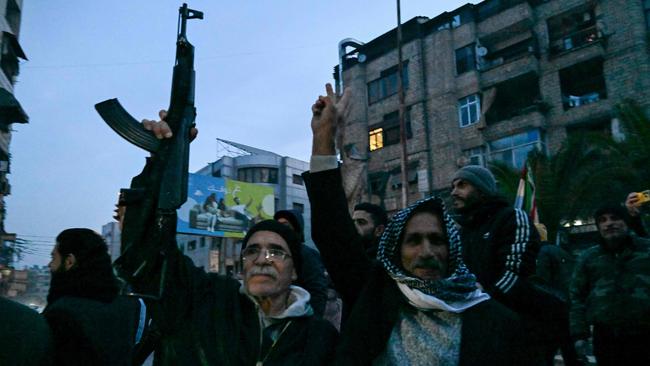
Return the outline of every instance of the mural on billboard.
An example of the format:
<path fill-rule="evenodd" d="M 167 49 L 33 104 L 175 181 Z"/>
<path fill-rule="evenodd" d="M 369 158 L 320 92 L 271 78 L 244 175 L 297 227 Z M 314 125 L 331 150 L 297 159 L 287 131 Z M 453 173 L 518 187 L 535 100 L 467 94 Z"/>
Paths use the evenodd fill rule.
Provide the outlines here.
<path fill-rule="evenodd" d="M 178 222 L 177 231 L 181 233 L 242 238 L 250 227 L 260 221 L 272 218 L 274 213 L 274 192 L 272 187 L 236 181 L 225 178 L 218 178 L 190 173 L 188 187 L 188 200 L 178 211 Z"/>

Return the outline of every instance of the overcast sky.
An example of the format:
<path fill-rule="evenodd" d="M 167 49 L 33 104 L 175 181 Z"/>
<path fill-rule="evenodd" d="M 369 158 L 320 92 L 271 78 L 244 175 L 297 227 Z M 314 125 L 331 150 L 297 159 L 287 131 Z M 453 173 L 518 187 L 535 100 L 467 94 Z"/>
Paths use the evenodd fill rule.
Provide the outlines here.
<path fill-rule="evenodd" d="M 141 170 L 146 153 L 123 140 L 104 123 L 94 110 L 94 104 L 115 96 L 136 119 L 155 118 L 159 109 L 168 107 L 179 1 L 161 0 L 114 1 L 60 0 L 24 0 L 19 40 L 29 60 L 22 63 L 14 93 L 31 119 L 28 125 L 14 125 L 10 182 L 13 190 L 6 200 L 7 211 L 6 230 L 32 242 L 39 255 L 27 256 L 21 264 L 46 264 L 56 235 L 68 227 L 87 227 L 100 232 L 102 225 L 110 222 L 119 189 L 128 186 L 131 178 Z M 396 26 L 395 0 L 331 0 L 325 1 L 299 0 L 242 0 L 236 1 L 196 0 L 189 3 L 190 7 L 204 12 L 205 19 L 188 23 L 188 38 L 196 48 L 196 97 L 198 137 L 191 145 L 190 172 L 216 159 L 216 138 L 231 140 L 308 161 L 310 150 L 310 106 L 331 76 L 338 55 L 337 46 L 341 39 L 352 37 L 366 43 Z M 417 16 L 433 17 L 472 1 L 446 0 L 402 0 L 402 22 Z"/>

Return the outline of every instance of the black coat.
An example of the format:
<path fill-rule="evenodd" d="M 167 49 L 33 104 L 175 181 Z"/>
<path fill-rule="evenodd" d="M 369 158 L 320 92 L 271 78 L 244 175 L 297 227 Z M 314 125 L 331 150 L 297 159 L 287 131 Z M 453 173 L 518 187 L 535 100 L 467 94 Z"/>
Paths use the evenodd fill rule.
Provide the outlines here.
<path fill-rule="evenodd" d="M 339 168 L 315 173 L 303 173 L 312 210 L 312 237 L 320 251 L 326 267 L 345 304 L 352 307 L 352 311 L 343 323 L 341 341 L 337 350 L 336 365 L 369 365 L 384 349 L 398 318 L 400 309 L 410 308 L 395 283 L 378 264 L 367 257 L 348 211 Z M 486 301 L 463 313 L 460 365 L 505 365 L 526 364 L 519 361 L 522 335 L 518 317 L 512 312 L 494 301 Z"/>
<path fill-rule="evenodd" d="M 237 280 L 217 274 L 207 273 L 192 264 L 191 259 L 182 255 L 177 247 L 168 248 L 168 267 L 165 290 L 162 301 L 149 305 L 156 328 L 163 334 L 156 352 L 156 365 L 255 365 L 259 358 L 266 358 L 263 365 L 322 365 L 330 361 L 337 336 L 336 331 L 327 321 L 313 317 L 291 318 L 292 322 L 273 347 L 265 341 L 261 350 L 262 331 L 256 304 L 248 297 L 239 292 L 240 284 Z"/>
<path fill-rule="evenodd" d="M 49 304 L 43 313 L 52 331 L 54 350 L 55 365 L 67 365 L 127 366 L 132 364 L 132 353 L 134 345 L 140 311 L 140 305 L 137 299 L 119 296 L 109 303 L 87 298 L 64 296 Z"/>
<path fill-rule="evenodd" d="M 23 305 L 7 299 L 0 297 L 0 365 L 33 366 L 42 366 L 51 365 L 51 340 L 50 331 L 43 317 L 35 311 Z"/>

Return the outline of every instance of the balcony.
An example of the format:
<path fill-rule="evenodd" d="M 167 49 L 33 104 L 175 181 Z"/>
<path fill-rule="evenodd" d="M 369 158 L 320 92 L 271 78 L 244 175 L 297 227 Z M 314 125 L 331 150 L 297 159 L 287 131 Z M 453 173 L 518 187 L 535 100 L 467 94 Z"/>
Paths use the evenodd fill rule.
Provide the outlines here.
<path fill-rule="evenodd" d="M 593 25 L 593 26 L 567 34 L 558 39 L 552 40 L 549 43 L 549 56 L 556 56 L 593 44 L 601 42 L 604 38 L 599 30 L 597 25 Z"/>
<path fill-rule="evenodd" d="M 504 58 L 499 58 L 487 65 L 481 66 L 480 85 L 484 88 L 497 84 L 509 79 L 532 72 L 535 73 L 539 73 L 539 62 L 534 53 L 528 53 L 520 55 L 516 58 L 512 58 L 508 59 Z"/>
<path fill-rule="evenodd" d="M 530 29 L 533 24 L 533 11 L 530 5 L 524 1 L 493 1 L 481 3 L 479 10 L 478 31 L 479 37 L 484 37 L 502 34 L 512 34 L 513 28 L 525 28 Z"/>

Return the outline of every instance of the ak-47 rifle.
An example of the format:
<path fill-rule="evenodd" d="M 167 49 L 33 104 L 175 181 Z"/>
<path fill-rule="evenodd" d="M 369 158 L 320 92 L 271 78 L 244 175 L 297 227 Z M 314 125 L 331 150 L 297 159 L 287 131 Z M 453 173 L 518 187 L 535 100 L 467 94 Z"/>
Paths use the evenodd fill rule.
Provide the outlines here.
<path fill-rule="evenodd" d="M 177 220 L 176 211 L 187 199 L 190 132 L 194 125 L 196 110 L 194 105 L 195 75 L 193 66 L 194 58 L 194 48 L 186 39 L 186 23 L 188 19 L 203 19 L 203 13 L 189 8 L 184 3 L 179 10 L 178 33 L 176 45 L 176 59 L 173 72 L 171 100 L 165 120 L 173 133 L 173 138 L 159 140 L 131 116 L 120 104 L 117 99 L 110 99 L 94 105 L 97 111 L 107 124 L 121 136 L 133 144 L 152 153 L 141 174 L 133 178 L 129 189 L 120 189 L 120 205 L 126 205 L 121 238 L 121 255 L 114 264 L 118 276 L 131 285 L 134 292 L 128 293 L 137 296 L 158 299 L 162 296 L 165 280 L 165 273 L 167 265 L 166 251 L 176 245 L 175 241 Z"/>

